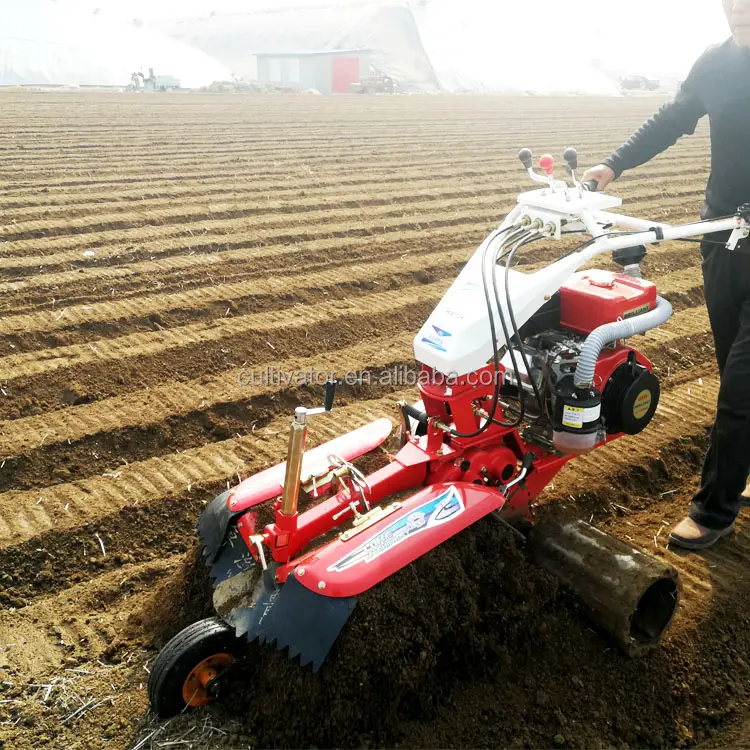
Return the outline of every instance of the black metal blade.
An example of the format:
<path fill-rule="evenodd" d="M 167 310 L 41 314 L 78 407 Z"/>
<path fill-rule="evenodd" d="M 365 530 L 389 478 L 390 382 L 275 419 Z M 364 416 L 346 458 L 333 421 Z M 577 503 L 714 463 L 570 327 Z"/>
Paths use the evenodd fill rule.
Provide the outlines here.
<path fill-rule="evenodd" d="M 275 575 L 278 564 L 274 562 L 263 573 L 261 578 L 252 594 L 248 599 L 247 606 L 235 608 L 227 618 L 228 623 L 235 627 L 237 637 L 246 636 L 249 641 L 253 641 L 258 637 L 263 644 L 262 631 L 262 623 L 266 613 L 272 609 L 277 601 L 282 588 L 276 584 Z"/>
<path fill-rule="evenodd" d="M 206 562 L 210 564 L 214 562 L 221 549 L 233 520 L 240 513 L 235 513 L 230 510 L 227 501 L 229 490 L 217 496 L 202 512 L 197 522 L 197 532 Z"/>
<path fill-rule="evenodd" d="M 249 641 L 256 639 L 261 643 L 276 644 L 279 649 L 288 648 L 290 659 L 299 655 L 301 665 L 312 664 L 314 672 L 319 669 L 351 614 L 356 604 L 356 597 L 337 598 L 323 596 L 309 590 L 297 581 L 292 573 L 285 584 L 278 586 L 266 577 L 258 586 L 253 597 L 254 606 L 235 609 L 230 620 L 236 629 L 238 636 L 245 634 Z"/>
<path fill-rule="evenodd" d="M 214 589 L 221 583 L 236 575 L 252 569 L 257 564 L 236 527 L 232 527 L 227 533 L 224 544 L 214 562 L 210 567 L 210 575 L 212 579 Z"/>

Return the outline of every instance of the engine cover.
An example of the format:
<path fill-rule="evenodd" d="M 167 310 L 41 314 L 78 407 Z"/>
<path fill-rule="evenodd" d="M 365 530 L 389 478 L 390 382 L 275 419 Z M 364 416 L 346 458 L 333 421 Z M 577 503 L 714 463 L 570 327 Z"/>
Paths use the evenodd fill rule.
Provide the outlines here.
<path fill-rule="evenodd" d="M 560 322 L 562 327 L 583 334 L 587 334 L 602 325 L 631 317 L 653 310 L 656 306 L 657 292 L 655 283 L 625 275 L 596 270 L 579 272 L 574 275 L 573 279 L 560 289 Z"/>
<path fill-rule="evenodd" d="M 631 435 L 638 434 L 647 427 L 654 415 L 658 405 L 660 396 L 660 388 L 658 378 L 645 367 L 636 363 L 633 358 L 627 363 L 623 364 L 615 370 L 605 387 L 602 400 L 602 415 L 605 419 L 608 434 L 624 433 Z"/>

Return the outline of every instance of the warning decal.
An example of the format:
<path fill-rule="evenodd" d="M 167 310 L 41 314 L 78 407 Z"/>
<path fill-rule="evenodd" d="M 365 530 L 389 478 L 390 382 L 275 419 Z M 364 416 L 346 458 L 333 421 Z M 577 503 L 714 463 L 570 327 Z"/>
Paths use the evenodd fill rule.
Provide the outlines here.
<path fill-rule="evenodd" d="M 584 423 L 584 409 L 582 408 L 568 406 L 564 406 L 562 424 L 567 427 L 578 429 L 582 428 Z"/>
<path fill-rule="evenodd" d="M 643 390 L 638 396 L 635 401 L 633 409 L 633 413 L 636 419 L 642 419 L 648 412 L 652 403 L 652 395 L 650 390 Z"/>

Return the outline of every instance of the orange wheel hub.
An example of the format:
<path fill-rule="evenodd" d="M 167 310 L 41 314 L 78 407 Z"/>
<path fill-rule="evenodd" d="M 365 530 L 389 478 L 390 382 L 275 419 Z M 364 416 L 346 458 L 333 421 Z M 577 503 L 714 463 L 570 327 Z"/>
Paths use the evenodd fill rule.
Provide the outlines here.
<path fill-rule="evenodd" d="M 183 698 L 189 707 L 199 707 L 207 705 L 213 701 L 213 697 L 208 692 L 207 688 L 210 682 L 225 672 L 236 661 L 232 655 L 225 653 L 220 653 L 207 658 L 194 667 L 183 684 L 182 692 Z"/>

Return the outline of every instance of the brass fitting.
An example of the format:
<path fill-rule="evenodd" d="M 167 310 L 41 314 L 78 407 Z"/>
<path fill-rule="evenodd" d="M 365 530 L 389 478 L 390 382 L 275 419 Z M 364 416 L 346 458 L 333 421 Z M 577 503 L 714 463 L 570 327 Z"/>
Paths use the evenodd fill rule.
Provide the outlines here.
<path fill-rule="evenodd" d="M 303 407 L 298 407 L 295 411 L 294 419 L 290 431 L 284 484 L 282 498 L 282 514 L 289 516 L 295 515 L 297 511 L 302 465 L 307 434 L 307 410 Z"/>

